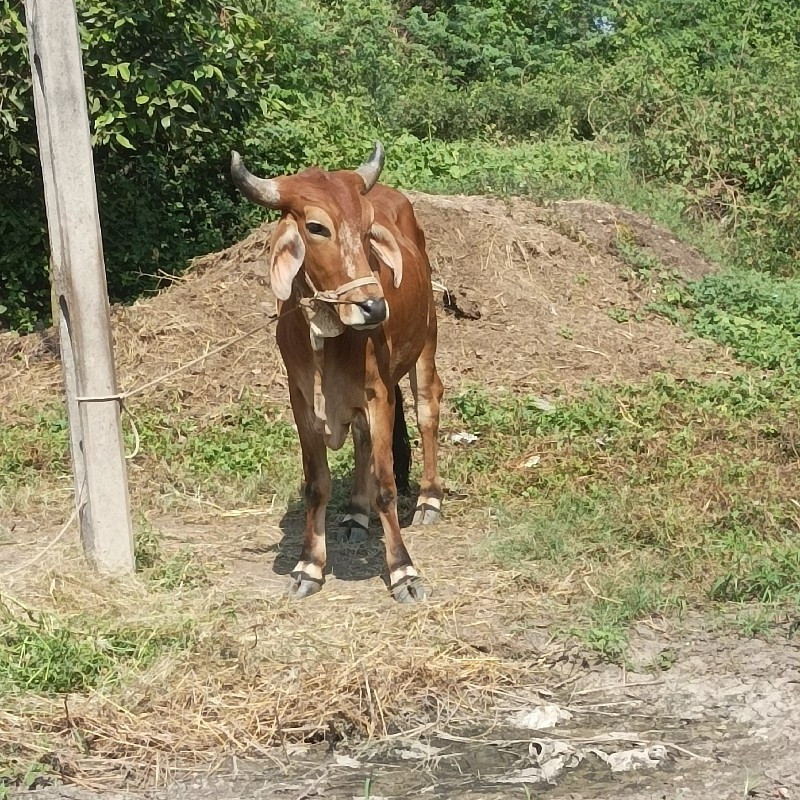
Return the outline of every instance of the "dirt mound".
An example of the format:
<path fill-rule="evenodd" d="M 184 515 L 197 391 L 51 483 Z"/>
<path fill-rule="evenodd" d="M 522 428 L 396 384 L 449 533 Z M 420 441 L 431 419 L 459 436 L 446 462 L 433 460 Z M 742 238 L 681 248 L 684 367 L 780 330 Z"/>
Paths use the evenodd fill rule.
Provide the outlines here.
<path fill-rule="evenodd" d="M 548 211 L 519 200 L 508 203 L 481 197 L 437 197 L 414 193 L 411 197 L 427 234 L 434 274 L 442 304 L 439 365 L 449 391 L 475 379 L 492 386 L 549 393 L 571 390 L 585 380 L 637 380 L 654 371 L 669 371 L 679 376 L 697 376 L 720 368 L 720 351 L 707 343 L 688 340 L 680 329 L 645 311 L 652 289 L 636 279 L 616 255 L 608 231 L 612 219 L 623 218 L 641 233 L 640 240 L 691 278 L 709 269 L 698 254 L 646 220 L 603 204 L 562 204 Z M 148 402 L 169 400 L 195 410 L 234 400 L 248 389 L 285 403 L 285 378 L 267 319 L 275 304 L 269 289 L 268 254 L 271 225 L 264 225 L 241 243 L 225 251 L 196 260 L 191 270 L 162 293 L 112 311 L 120 387 L 127 391 L 168 373 L 251 329 L 259 330 L 147 391 Z M 18 409 L 59 394 L 61 381 L 53 333 L 24 337 L 0 336 L 0 409 Z"/>
<path fill-rule="evenodd" d="M 616 252 L 615 242 L 618 235 L 623 231 L 641 247 L 647 249 L 664 264 L 676 270 L 685 277 L 696 279 L 712 271 L 713 267 L 696 249 L 678 240 L 669 232 L 642 215 L 609 204 L 583 200 L 557 202 L 554 206 L 554 211 L 558 217 L 570 222 L 593 242 L 596 247 L 609 252 Z"/>

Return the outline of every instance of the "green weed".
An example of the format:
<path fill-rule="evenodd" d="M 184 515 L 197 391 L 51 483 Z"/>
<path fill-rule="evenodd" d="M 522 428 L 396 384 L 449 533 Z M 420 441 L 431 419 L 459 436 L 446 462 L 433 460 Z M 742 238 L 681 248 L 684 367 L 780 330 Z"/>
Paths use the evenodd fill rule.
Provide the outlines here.
<path fill-rule="evenodd" d="M 767 369 L 774 369 L 797 375 L 800 369 L 800 280 L 781 278 L 751 271 L 729 270 L 687 285 L 685 292 L 671 303 L 673 307 L 686 313 L 686 322 L 696 334 L 716 341 L 731 349 L 735 357 L 748 364 Z"/>
<path fill-rule="evenodd" d="M 6 756 L 0 753 L 0 800 L 7 800 L 11 795 L 12 788 L 19 788 L 27 790 L 33 790 L 48 785 L 52 769 L 49 765 L 38 760 L 27 760 L 11 755 Z"/>
<path fill-rule="evenodd" d="M 479 434 L 478 442 L 458 454 L 470 467 L 458 472 L 462 490 L 490 500 L 500 510 L 499 523 L 486 542 L 486 558 L 525 576 L 546 594 L 555 588 L 581 610 L 581 621 L 569 632 L 608 657 L 619 657 L 630 622 L 658 613 L 673 613 L 688 604 L 700 608 L 712 601 L 736 604 L 746 600 L 794 607 L 800 600 L 800 549 L 793 544 L 796 513 L 792 487 L 785 480 L 785 462 L 797 460 L 785 426 L 795 418 L 795 379 L 790 375 L 762 376 L 744 372 L 728 378 L 701 383 L 658 374 L 640 385 L 588 386 L 577 397 L 545 399 L 533 396 L 489 393 L 469 386 L 452 401 L 460 422 Z"/>
<path fill-rule="evenodd" d="M 195 554 L 190 551 L 184 551 L 156 566 L 149 574 L 149 579 L 164 591 L 170 591 L 179 588 L 191 588 L 208 585 L 209 581 L 207 570 L 198 560 Z"/>
<path fill-rule="evenodd" d="M 200 418 L 187 415 L 180 409 L 132 408 L 140 437 L 139 453 L 133 463 L 142 468 L 131 473 L 132 491 L 144 493 L 150 500 L 164 493 L 172 496 L 178 486 L 184 495 L 200 495 L 221 501 L 232 495 L 242 499 L 277 495 L 282 501 L 295 493 L 300 481 L 300 459 L 296 431 L 274 408 L 245 400 Z M 0 427 L 0 494 L 9 505 L 33 487 L 69 477 L 68 436 L 64 409 L 55 404 L 30 417 L 30 422 Z M 141 567 L 148 566 L 155 556 L 153 533 L 145 524 L 136 535 Z M 133 450 L 133 435 L 125 431 L 127 451 Z"/>
<path fill-rule="evenodd" d="M 154 567 L 157 564 L 162 560 L 162 552 L 159 534 L 154 528 L 146 519 L 141 519 L 134 534 L 135 564 L 137 571 Z"/>
<path fill-rule="evenodd" d="M 606 314 L 614 321 L 620 323 L 628 322 L 631 318 L 631 314 L 629 310 L 622 308 L 610 308 L 606 310 Z"/>
<path fill-rule="evenodd" d="M 287 457 L 294 455 L 297 436 L 291 425 L 284 421 L 273 408 L 243 402 L 223 409 L 205 418 L 198 418 L 156 410 L 148 410 L 137 416 L 142 449 L 150 458 L 162 461 L 190 476 L 201 478 L 211 475 L 240 479 L 263 474 L 272 467 L 271 476 L 284 471 Z"/>
<path fill-rule="evenodd" d="M 712 599 L 736 602 L 755 601 L 768 604 L 778 602 L 788 596 L 800 603 L 800 545 L 797 541 L 796 526 L 775 539 L 769 538 L 765 531 L 754 529 L 746 530 L 736 529 L 717 543 L 725 564 L 724 572 L 716 578 L 710 592 Z"/>
<path fill-rule="evenodd" d="M 732 623 L 740 635 L 750 638 L 760 636 L 769 636 L 774 630 L 776 626 L 785 616 L 784 610 L 780 607 L 758 604 L 754 604 L 743 608 L 734 615 Z"/>
<path fill-rule="evenodd" d="M 105 628 L 81 629 L 80 620 L 67 621 L 46 613 L 29 613 L 26 618 L 10 613 L 6 607 L 0 607 L 0 687 L 4 691 L 29 691 L 47 694 L 81 691 L 116 682 L 122 668 L 141 669 L 164 652 L 183 649 L 192 642 L 191 628 L 184 624 L 168 630 L 148 628 Z"/>
<path fill-rule="evenodd" d="M 42 475 L 65 476 L 69 474 L 69 437 L 64 409 L 54 405 L 40 410 L 19 408 L 17 416 L 28 420 L 26 424 L 0 425 L 0 493 L 11 491 L 24 484 L 36 483 Z"/>

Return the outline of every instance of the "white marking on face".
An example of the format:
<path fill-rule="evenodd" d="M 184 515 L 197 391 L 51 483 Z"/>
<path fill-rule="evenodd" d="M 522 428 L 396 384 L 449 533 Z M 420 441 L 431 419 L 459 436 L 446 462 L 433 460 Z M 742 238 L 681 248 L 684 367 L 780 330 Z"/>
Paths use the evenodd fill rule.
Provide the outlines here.
<path fill-rule="evenodd" d="M 359 252 L 363 247 L 359 234 L 350 224 L 346 223 L 341 226 L 339 233 L 339 238 L 343 265 L 348 277 L 354 278 L 356 274 L 356 266 L 358 262 Z"/>
<path fill-rule="evenodd" d="M 353 514 L 345 514 L 343 518 L 343 524 L 351 520 L 360 526 L 364 528 L 369 528 L 369 519 L 368 515 L 359 513 Z"/>
<path fill-rule="evenodd" d="M 316 580 L 321 580 L 323 576 L 322 573 L 322 569 L 317 565 L 313 563 L 300 560 L 293 571 L 294 572 L 304 572 Z"/>
<path fill-rule="evenodd" d="M 390 573 L 390 585 L 393 587 L 401 580 L 405 577 L 418 577 L 418 573 L 413 566 L 406 566 L 395 570 Z"/>
<path fill-rule="evenodd" d="M 353 327 L 357 327 L 366 326 L 366 322 L 363 310 L 356 305 L 351 304 L 339 305 L 339 314 L 342 324 Z"/>

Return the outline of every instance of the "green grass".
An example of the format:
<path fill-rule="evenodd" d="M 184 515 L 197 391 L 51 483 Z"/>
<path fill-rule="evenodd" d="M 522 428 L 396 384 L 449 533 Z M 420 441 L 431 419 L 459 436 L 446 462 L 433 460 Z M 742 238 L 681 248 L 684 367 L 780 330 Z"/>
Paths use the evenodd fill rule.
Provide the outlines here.
<path fill-rule="evenodd" d="M 22 489 L 37 486 L 43 477 L 68 476 L 70 468 L 68 454 L 68 432 L 65 413 L 62 406 L 54 404 L 43 409 L 19 408 L 17 417 L 28 420 L 27 424 L 0 425 L 0 505 L 10 508 L 16 495 Z"/>
<path fill-rule="evenodd" d="M 155 505 L 161 500 L 172 502 L 177 488 L 184 497 L 201 497 L 216 503 L 270 502 L 273 496 L 278 504 L 297 498 L 302 475 L 297 433 L 279 410 L 267 404 L 245 398 L 241 402 L 221 407 L 202 417 L 192 417 L 179 407 L 162 409 L 131 406 L 140 439 L 139 448 L 130 477 L 134 494 L 147 505 Z M 30 424 L 0 425 L 0 500 L 10 508 L 58 482 L 65 487 L 71 487 L 66 419 L 64 409 L 55 403 L 32 417 Z M 352 447 L 349 443 L 339 451 L 329 453 L 329 462 L 334 475 L 345 476 L 352 468 Z M 134 435 L 128 428 L 125 432 L 126 452 L 134 450 Z M 332 502 L 337 505 L 344 501 L 346 492 L 338 486 Z"/>
<path fill-rule="evenodd" d="M 52 768 L 42 761 L 19 758 L 12 755 L 4 758 L 0 753 L 0 800 L 7 800 L 10 796 L 12 786 L 28 790 L 33 790 L 50 784 L 49 777 L 52 773 Z"/>
<path fill-rule="evenodd" d="M 135 563 L 136 571 L 150 581 L 154 588 L 169 591 L 181 588 L 191 588 L 207 585 L 209 581 L 207 569 L 193 551 L 185 550 L 169 557 L 163 553 L 160 533 L 143 517 L 136 527 L 134 535 L 135 543 Z"/>
<path fill-rule="evenodd" d="M 140 589 L 125 602 L 126 587 L 104 585 L 104 602 L 84 602 L 74 595 L 77 584 L 71 580 L 68 598 L 55 599 L 60 590 L 55 579 L 51 587 L 54 603 L 60 607 L 79 607 L 78 612 L 31 610 L 8 596 L 0 596 L 0 696 L 4 697 L 3 713 L 23 719 L 46 707 L 61 708 L 59 722 L 40 728 L 33 724 L 26 738 L 3 737 L 0 746 L 0 799 L 8 796 L 13 788 L 31 789 L 61 781 L 66 773 L 61 754 L 65 743 L 62 739 L 49 740 L 50 733 L 68 729 L 79 752 L 91 755 L 92 741 L 83 736 L 80 715 L 71 720 L 66 705 L 73 699 L 92 695 L 100 697 L 120 696 L 147 668 L 160 669 L 162 664 L 194 653 L 208 634 L 208 618 L 196 604 L 180 606 L 181 598 L 171 592 L 170 603 L 157 605 L 159 593 L 167 589 L 166 584 L 150 583 L 155 594 L 143 597 Z M 90 582 L 79 587 L 91 594 Z M 136 603 L 144 599 L 146 609 Z"/>
<path fill-rule="evenodd" d="M 204 417 L 192 417 L 178 407 L 161 409 L 131 406 L 141 444 L 131 475 L 132 485 L 148 502 L 154 498 L 173 495 L 177 486 L 184 494 L 223 501 L 233 496 L 254 498 L 276 496 L 283 501 L 296 492 L 300 479 L 300 465 L 296 432 L 274 407 L 246 400 L 224 407 Z M 24 500 L 38 487 L 51 487 L 58 478 L 69 487 L 70 466 L 65 412 L 61 405 L 54 403 L 32 417 L 30 424 L 0 425 L 0 497 L 9 508 Z M 134 435 L 129 429 L 125 431 L 126 451 L 133 452 Z"/>
<path fill-rule="evenodd" d="M 119 682 L 122 670 L 141 670 L 163 653 L 183 649 L 191 645 L 192 629 L 189 623 L 166 629 L 144 625 L 140 627 L 101 627 L 93 618 L 65 620 L 54 614 L 37 612 L 13 613 L 7 606 L 0 606 L 0 692 L 33 692 L 41 694 L 56 694 L 85 691 Z"/>
<path fill-rule="evenodd" d="M 652 308 L 685 327 L 688 332 L 720 343 L 742 364 L 732 375 L 704 381 L 680 380 L 662 373 L 638 385 L 587 385 L 574 397 L 542 398 L 530 395 L 489 393 L 478 384 L 448 398 L 462 425 L 480 434 L 477 444 L 447 455 L 446 475 L 468 494 L 486 499 L 500 510 L 500 522 L 485 545 L 488 560 L 514 570 L 543 593 L 565 598 L 572 622 L 567 631 L 611 659 L 623 655 L 630 622 L 687 608 L 718 607 L 742 633 L 762 633 L 800 606 L 800 507 L 795 496 L 800 458 L 800 341 L 800 281 L 729 269 L 686 284 L 633 241 L 617 241 L 619 253 L 637 279 L 646 281 L 657 291 Z"/>
<path fill-rule="evenodd" d="M 502 418 L 492 448 L 506 463 L 481 469 L 481 453 L 471 454 L 469 472 L 477 494 L 490 484 L 489 494 L 505 508 L 504 520 L 487 541 L 488 557 L 500 565 L 521 571 L 548 593 L 571 575 L 569 596 L 580 606 L 580 621 L 572 632 L 609 655 L 618 655 L 626 626 L 633 620 L 670 611 L 689 603 L 697 607 L 720 601 L 735 603 L 754 600 L 796 606 L 800 601 L 800 545 L 793 482 L 786 485 L 783 451 L 773 435 L 782 405 L 793 401 L 770 384 L 743 388 L 742 379 L 678 386 L 668 379 L 656 378 L 642 386 L 596 388 L 588 397 L 559 404 L 547 416 L 531 415 L 529 398 L 512 398 L 472 415 L 470 421 Z M 540 458 L 535 468 L 519 468 L 526 454 L 536 449 Z"/>

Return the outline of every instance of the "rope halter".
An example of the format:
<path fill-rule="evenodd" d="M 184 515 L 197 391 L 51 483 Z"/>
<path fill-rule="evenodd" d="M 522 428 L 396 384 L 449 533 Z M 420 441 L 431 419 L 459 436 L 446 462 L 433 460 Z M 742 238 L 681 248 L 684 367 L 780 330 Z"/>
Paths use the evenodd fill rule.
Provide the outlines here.
<path fill-rule="evenodd" d="M 299 301 L 301 305 L 308 307 L 312 307 L 314 301 L 336 305 L 339 304 L 357 304 L 358 301 L 346 300 L 340 299 L 343 295 L 352 290 L 369 285 L 375 285 L 380 286 L 379 281 L 373 276 L 358 278 L 341 285 L 337 289 L 323 291 L 316 288 L 306 271 L 305 276 L 306 282 L 313 293 L 311 297 L 301 297 Z"/>

